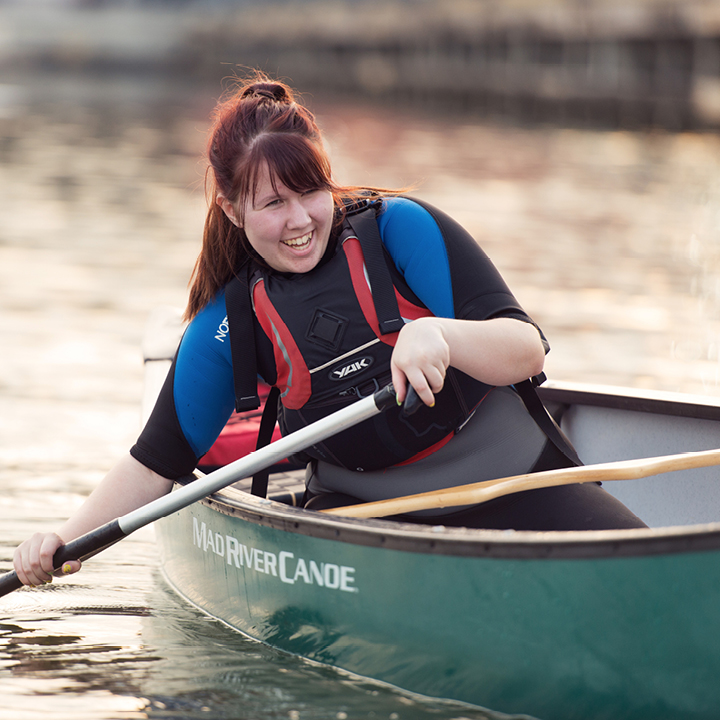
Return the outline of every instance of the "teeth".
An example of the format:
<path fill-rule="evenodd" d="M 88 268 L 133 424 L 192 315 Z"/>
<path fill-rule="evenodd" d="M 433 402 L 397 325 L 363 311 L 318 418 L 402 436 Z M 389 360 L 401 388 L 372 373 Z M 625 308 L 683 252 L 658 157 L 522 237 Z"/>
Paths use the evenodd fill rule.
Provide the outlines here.
<path fill-rule="evenodd" d="M 289 240 L 284 240 L 283 243 L 287 245 L 292 247 L 296 247 L 301 246 L 310 242 L 312 235 L 312 231 L 303 236 Z"/>

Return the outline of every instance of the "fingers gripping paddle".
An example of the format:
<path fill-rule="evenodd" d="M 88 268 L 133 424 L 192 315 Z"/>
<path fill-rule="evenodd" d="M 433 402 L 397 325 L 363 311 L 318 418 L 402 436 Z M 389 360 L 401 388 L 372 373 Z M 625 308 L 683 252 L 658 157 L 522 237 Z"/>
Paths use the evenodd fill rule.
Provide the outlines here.
<path fill-rule="evenodd" d="M 58 549 L 53 558 L 54 568 L 59 568 L 69 560 L 83 560 L 98 553 L 139 529 L 158 519 L 169 515 L 243 478 L 251 476 L 257 472 L 280 461 L 286 457 L 309 447 L 378 414 L 396 404 L 396 394 L 391 384 L 344 408 L 189 484 L 71 541 Z M 14 570 L 0 576 L 0 596 L 5 595 L 23 586 Z M 406 400 L 407 406 L 415 400 L 409 396 Z"/>

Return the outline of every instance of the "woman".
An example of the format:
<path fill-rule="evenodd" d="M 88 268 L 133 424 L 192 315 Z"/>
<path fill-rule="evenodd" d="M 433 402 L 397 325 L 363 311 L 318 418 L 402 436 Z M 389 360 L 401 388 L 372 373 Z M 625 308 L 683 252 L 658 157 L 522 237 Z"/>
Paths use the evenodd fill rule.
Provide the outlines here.
<path fill-rule="evenodd" d="M 516 390 L 541 373 L 548 344 L 479 247 L 455 222 L 432 207 L 390 191 L 341 187 L 333 181 L 328 157 L 312 113 L 296 102 L 291 88 L 258 74 L 217 106 L 208 144 L 210 205 L 186 314 L 189 324 L 151 418 L 128 455 L 119 461 L 79 510 L 56 533 L 36 534 L 17 549 L 13 563 L 24 584 L 38 585 L 52 580 L 52 557 L 60 545 L 170 491 L 174 479 L 191 472 L 219 434 L 233 410 L 256 406 L 255 387 L 258 374 L 280 391 L 279 418 L 283 432 L 291 431 L 392 380 L 401 405 L 411 384 L 426 407 L 411 417 L 392 410 L 307 450 L 308 471 L 307 506 L 311 509 L 400 495 L 485 479 L 578 464 L 571 447 L 556 429 L 531 416 Z M 643 526 L 642 522 L 597 485 L 577 485 L 523 493 L 438 517 L 412 516 L 411 521 L 522 529 L 588 529 Z M 70 561 L 61 572 L 76 572 L 81 564 Z"/>

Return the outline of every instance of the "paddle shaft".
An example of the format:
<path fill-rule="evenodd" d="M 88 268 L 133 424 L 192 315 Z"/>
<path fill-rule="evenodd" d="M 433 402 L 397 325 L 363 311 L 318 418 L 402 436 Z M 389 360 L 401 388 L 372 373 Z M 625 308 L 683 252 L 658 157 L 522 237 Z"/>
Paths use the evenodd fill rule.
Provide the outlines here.
<path fill-rule="evenodd" d="M 54 568 L 58 569 L 69 560 L 84 560 L 156 520 L 169 515 L 243 478 L 248 477 L 288 457 L 378 414 L 396 403 L 396 395 L 391 384 L 373 394 L 321 419 L 219 469 L 67 543 L 58 549 L 53 558 Z M 0 576 L 0 597 L 21 587 L 21 583 L 14 570 Z"/>
<path fill-rule="evenodd" d="M 720 465 L 720 449 L 705 451 L 560 469 L 515 476 L 380 501 L 324 510 L 324 513 L 360 518 L 383 517 L 424 510 L 479 504 L 506 495 L 523 491 L 569 484 L 636 479 L 674 471 Z"/>

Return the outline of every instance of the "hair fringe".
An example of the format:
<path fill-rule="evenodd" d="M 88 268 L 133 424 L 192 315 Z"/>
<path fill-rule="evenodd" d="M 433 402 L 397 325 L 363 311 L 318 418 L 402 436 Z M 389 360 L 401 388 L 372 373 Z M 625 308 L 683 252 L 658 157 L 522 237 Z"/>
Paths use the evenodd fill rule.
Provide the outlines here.
<path fill-rule="evenodd" d="M 272 168 L 279 171 L 279 180 L 286 173 L 290 189 L 309 189 L 303 183 L 326 188 L 332 193 L 336 211 L 334 231 L 343 223 L 345 203 L 367 198 L 368 194 L 379 196 L 398 196 L 411 188 L 393 189 L 336 185 L 331 175 L 330 162 L 313 114 L 296 100 L 297 94 L 288 86 L 259 71 L 254 71 L 246 79 L 236 78 L 214 109 L 208 138 L 205 186 L 208 209 L 203 230 L 202 247 L 190 277 L 188 303 L 184 315 L 186 321 L 192 320 L 240 270 L 251 257 L 257 257 L 243 230 L 230 221 L 218 203 L 221 195 L 232 202 L 253 188 L 260 161 L 270 162 Z M 258 139 L 264 135 L 277 137 L 283 152 L 280 156 L 271 142 L 258 145 Z M 294 136 L 303 137 L 305 142 L 292 142 Z"/>

